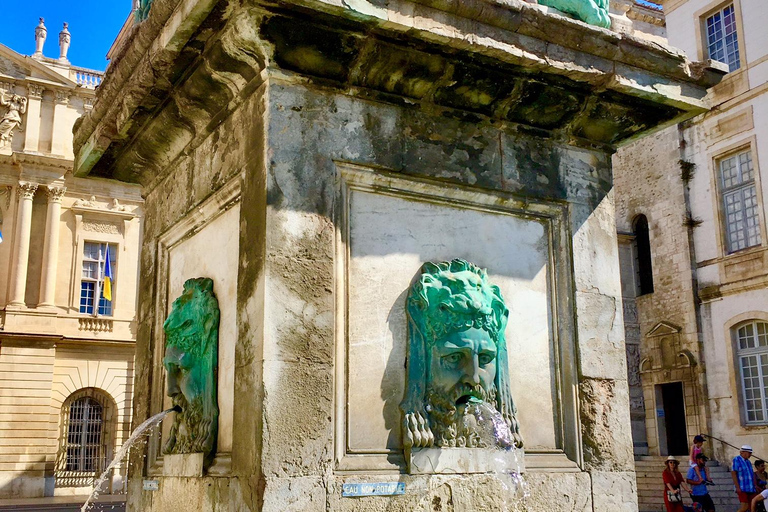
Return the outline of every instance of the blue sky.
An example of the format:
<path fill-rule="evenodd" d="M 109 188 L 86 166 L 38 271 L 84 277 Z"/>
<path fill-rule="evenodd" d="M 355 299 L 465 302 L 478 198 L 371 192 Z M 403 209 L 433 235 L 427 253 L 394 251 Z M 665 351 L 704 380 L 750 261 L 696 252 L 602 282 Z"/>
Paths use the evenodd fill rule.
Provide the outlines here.
<path fill-rule="evenodd" d="M 59 58 L 58 36 L 64 22 L 68 22 L 72 40 L 68 58 L 73 65 L 103 71 L 107 65 L 106 54 L 123 24 L 130 13 L 132 4 L 131 0 L 28 0 L 19 2 L 14 2 L 4 10 L 0 42 L 23 55 L 30 55 L 35 51 L 34 30 L 40 17 L 44 17 L 48 33 L 44 48 L 44 56 Z"/>

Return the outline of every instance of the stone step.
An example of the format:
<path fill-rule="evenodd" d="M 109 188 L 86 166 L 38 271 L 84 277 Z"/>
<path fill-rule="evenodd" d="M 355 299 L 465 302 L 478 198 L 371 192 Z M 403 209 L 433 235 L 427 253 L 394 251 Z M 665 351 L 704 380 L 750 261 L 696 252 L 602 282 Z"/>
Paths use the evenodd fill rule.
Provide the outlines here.
<path fill-rule="evenodd" d="M 86 498 L 85 496 L 60 496 L 56 497 L 36 498 L 8 499 L 0 500 L 0 512 L 79 512 Z M 93 503 L 89 511 L 94 512 L 126 512 L 125 495 L 104 495 L 98 499 L 100 500 Z"/>
<path fill-rule="evenodd" d="M 660 459 L 656 461 L 635 461 L 635 468 L 661 468 L 662 471 L 665 466 L 665 459 Z M 713 469 L 718 468 L 722 468 L 726 469 L 725 465 L 721 465 L 719 461 L 707 461 L 707 467 Z M 689 467 L 687 464 L 683 465 L 682 462 L 680 468 Z"/>
<path fill-rule="evenodd" d="M 648 456 L 635 459 L 635 464 L 637 483 L 639 508 L 640 512 L 663 512 L 664 509 L 662 474 L 666 457 L 659 457 Z M 710 494 L 717 509 L 729 512 L 738 508 L 738 499 L 733 489 L 733 485 L 728 465 L 722 465 L 714 460 L 706 463 L 710 478 L 717 484 L 709 487 Z M 688 495 L 684 493 L 684 504 L 689 505 L 691 501 Z M 688 472 L 689 466 L 686 464 L 680 468 L 684 475 Z M 685 462 L 688 457 L 679 457 L 681 462 Z"/>
<path fill-rule="evenodd" d="M 53 504 L 32 504 L 0 506 L 0 512 L 80 512 L 83 503 L 61 504 Z M 126 512 L 125 503 L 110 503 L 106 504 L 96 504 L 88 510 L 92 512 Z"/>

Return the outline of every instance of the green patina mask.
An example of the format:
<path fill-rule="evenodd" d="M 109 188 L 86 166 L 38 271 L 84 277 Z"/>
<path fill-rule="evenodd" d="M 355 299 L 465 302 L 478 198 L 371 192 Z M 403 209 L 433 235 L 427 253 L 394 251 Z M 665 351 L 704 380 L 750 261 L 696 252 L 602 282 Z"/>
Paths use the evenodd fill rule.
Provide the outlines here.
<path fill-rule="evenodd" d="M 509 313 L 498 287 L 488 281 L 486 271 L 465 260 L 456 259 L 450 262 L 425 263 L 418 278 L 409 291 L 406 308 L 409 330 L 406 397 L 401 406 L 404 416 L 404 444 L 407 449 L 427 447 L 483 447 L 480 437 L 462 418 L 466 404 L 484 402 L 492 406 L 503 418 L 509 428 L 516 446 L 523 447 L 509 385 L 508 364 L 505 330 Z"/>
<path fill-rule="evenodd" d="M 611 28 L 611 21 L 608 12 L 608 0 L 538 0 L 539 4 L 551 7 L 572 15 L 578 19 L 592 25 L 607 28 Z"/>
<path fill-rule="evenodd" d="M 171 312 L 163 326 L 166 336 L 165 355 L 163 361 L 167 374 L 167 394 L 172 398 L 174 406 L 180 406 L 181 412 L 175 414 L 169 437 L 164 447 L 164 452 L 170 454 L 203 452 L 209 462 L 214 453 L 218 424 L 217 381 L 218 333 L 220 314 L 217 299 L 213 292 L 213 281 L 208 278 L 197 278 L 185 281 L 182 294 L 173 303 Z"/>

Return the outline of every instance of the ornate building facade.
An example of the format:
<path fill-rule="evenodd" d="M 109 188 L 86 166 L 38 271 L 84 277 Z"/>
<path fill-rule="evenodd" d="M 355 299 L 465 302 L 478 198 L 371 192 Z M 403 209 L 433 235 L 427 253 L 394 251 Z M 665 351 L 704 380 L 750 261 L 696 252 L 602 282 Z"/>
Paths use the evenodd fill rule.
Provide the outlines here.
<path fill-rule="evenodd" d="M 707 101 L 711 111 L 621 149 L 614 158 L 617 217 L 623 270 L 624 319 L 627 331 L 627 347 L 635 452 L 639 456 L 687 455 L 693 435 L 709 434 L 704 453 L 715 456 L 726 469 L 742 444 L 751 444 L 757 457 L 768 454 L 768 241 L 766 234 L 766 204 L 768 181 L 760 177 L 768 151 L 768 36 L 764 28 L 768 13 L 759 0 L 664 0 L 663 5 L 669 43 L 694 59 L 711 59 L 725 63 L 730 71 L 721 83 L 709 90 Z"/>
<path fill-rule="evenodd" d="M 0 403 L 0 498 L 36 497 L 89 492 L 94 479 L 129 433 L 134 358 L 137 274 L 142 202 L 138 187 L 107 180 L 74 178 L 73 174 L 72 128 L 78 118 L 93 107 L 96 87 L 101 82 L 101 73 L 72 66 L 66 58 L 72 36 L 65 24 L 58 36 L 58 58 L 44 57 L 44 45 L 49 33 L 42 19 L 35 30 L 36 52 L 26 57 L 0 44 L 0 232 Z M 116 471 L 104 492 L 116 492 L 122 487 L 122 472 Z M 111 301 L 104 294 L 105 276 L 111 280 Z"/>

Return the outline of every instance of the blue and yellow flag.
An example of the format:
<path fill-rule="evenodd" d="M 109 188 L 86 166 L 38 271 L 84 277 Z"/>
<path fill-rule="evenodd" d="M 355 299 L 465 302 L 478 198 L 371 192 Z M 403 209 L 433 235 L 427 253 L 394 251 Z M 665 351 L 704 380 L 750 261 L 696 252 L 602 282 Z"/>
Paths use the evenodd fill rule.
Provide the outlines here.
<path fill-rule="evenodd" d="M 109 246 L 107 243 L 105 257 L 104 277 L 103 281 L 102 294 L 105 299 L 112 302 L 112 282 L 113 278 L 109 250 Z"/>

